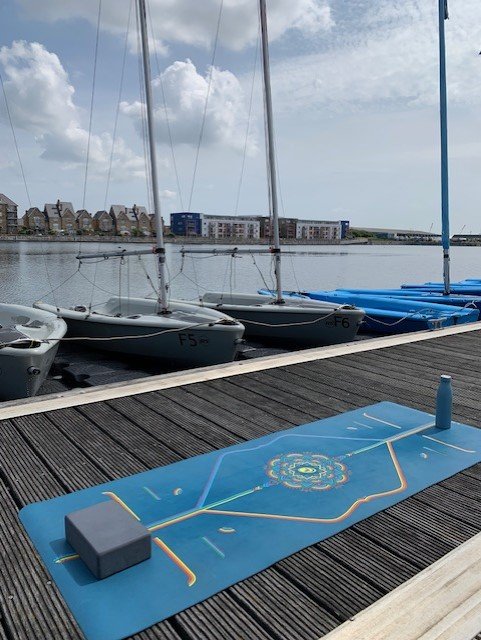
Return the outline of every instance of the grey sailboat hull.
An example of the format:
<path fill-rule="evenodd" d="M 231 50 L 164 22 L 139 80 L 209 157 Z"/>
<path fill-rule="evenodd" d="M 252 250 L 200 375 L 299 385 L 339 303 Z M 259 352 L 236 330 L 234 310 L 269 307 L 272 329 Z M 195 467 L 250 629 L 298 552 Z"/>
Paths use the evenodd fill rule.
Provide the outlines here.
<path fill-rule="evenodd" d="M 59 319 L 55 315 L 31 308 L 17 305 L 0 304 L 0 401 L 12 400 L 35 396 L 46 378 L 58 349 L 58 340 L 64 336 L 67 330 L 65 322 Z"/>
<path fill-rule="evenodd" d="M 172 302 L 169 306 L 172 312 L 167 316 L 155 315 L 156 302 L 152 300 L 119 298 L 113 298 L 94 313 L 90 313 L 85 310 L 60 308 L 57 312 L 67 322 L 69 337 L 83 338 L 88 347 L 134 356 L 156 359 L 169 368 L 180 368 L 206 366 L 233 361 L 244 332 L 244 327 L 239 323 L 216 311 L 202 310 L 194 305 Z M 43 309 L 53 310 L 55 308 L 41 303 L 35 303 Z"/>
<path fill-rule="evenodd" d="M 364 315 L 364 310 L 332 304 L 317 305 L 305 300 L 286 299 L 284 304 L 273 304 L 274 299 L 263 295 L 253 294 L 231 294 L 207 293 L 202 297 L 201 304 L 206 307 L 219 310 L 235 318 L 244 324 L 247 337 L 269 341 L 296 344 L 302 346 L 322 346 L 350 342 L 355 338 Z"/>

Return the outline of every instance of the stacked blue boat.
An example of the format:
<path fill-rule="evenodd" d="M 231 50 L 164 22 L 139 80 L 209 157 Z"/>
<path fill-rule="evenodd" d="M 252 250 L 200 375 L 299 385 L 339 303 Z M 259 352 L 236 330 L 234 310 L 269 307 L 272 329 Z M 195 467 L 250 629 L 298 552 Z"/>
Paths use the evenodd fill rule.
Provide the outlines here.
<path fill-rule="evenodd" d="M 449 296 L 450 301 L 444 304 L 444 295 L 435 295 L 433 300 L 428 293 L 413 293 L 413 297 L 401 290 L 367 290 L 341 290 L 327 291 L 319 290 L 296 292 L 283 292 L 283 296 L 307 297 L 311 299 L 355 306 L 364 310 L 366 314 L 360 330 L 368 333 L 391 334 L 435 329 L 477 321 L 481 310 L 481 297 L 478 299 L 471 297 L 455 302 L 454 296 Z M 269 290 L 259 290 L 260 294 L 273 295 Z M 478 288 L 481 292 L 481 280 Z M 386 292 L 398 292 L 392 295 Z"/>
<path fill-rule="evenodd" d="M 481 296 L 481 279 L 466 279 L 449 284 L 449 291 L 454 295 L 477 296 Z M 420 291 L 430 293 L 435 293 L 442 294 L 445 286 L 444 283 L 438 282 L 428 282 L 423 284 L 405 284 L 401 285 L 402 290 Z"/>
<path fill-rule="evenodd" d="M 349 288 L 336 290 L 337 292 L 357 295 L 382 296 L 388 298 L 393 298 L 403 300 L 410 300 L 420 302 L 454 306 L 465 308 L 475 308 L 481 311 L 481 282 L 479 295 L 471 295 L 454 293 L 448 294 L 444 294 L 442 290 L 436 289 L 431 291 L 420 288 L 382 289 L 365 289 Z"/>

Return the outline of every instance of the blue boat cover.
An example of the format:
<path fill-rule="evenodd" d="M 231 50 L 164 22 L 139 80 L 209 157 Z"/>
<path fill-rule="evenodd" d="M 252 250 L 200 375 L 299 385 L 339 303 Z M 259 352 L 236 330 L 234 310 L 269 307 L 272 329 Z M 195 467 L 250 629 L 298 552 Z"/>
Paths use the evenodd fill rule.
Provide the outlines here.
<path fill-rule="evenodd" d="M 392 403 L 386 402 L 262 437 L 256 440 L 25 507 L 19 514 L 24 526 L 88 640 L 118 640 L 134 634 L 221 591 L 305 547 L 326 538 L 385 508 L 480 461 L 481 457 L 481 430 L 457 423 L 447 430 L 435 429 L 432 415 Z M 103 580 L 96 580 L 65 542 L 64 519 L 67 513 L 113 499 L 149 529 L 152 539 L 152 558 Z"/>

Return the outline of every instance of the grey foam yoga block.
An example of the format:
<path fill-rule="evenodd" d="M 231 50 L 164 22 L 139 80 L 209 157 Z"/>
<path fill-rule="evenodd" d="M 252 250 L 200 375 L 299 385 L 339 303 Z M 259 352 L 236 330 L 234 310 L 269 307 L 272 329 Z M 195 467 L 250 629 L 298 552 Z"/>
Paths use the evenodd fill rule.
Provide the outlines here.
<path fill-rule="evenodd" d="M 102 579 L 132 566 L 150 558 L 151 554 L 151 538 L 147 529 L 115 501 L 105 501 L 87 508 L 73 512 L 65 516 L 65 528 L 66 540 L 78 554 L 96 578 Z"/>

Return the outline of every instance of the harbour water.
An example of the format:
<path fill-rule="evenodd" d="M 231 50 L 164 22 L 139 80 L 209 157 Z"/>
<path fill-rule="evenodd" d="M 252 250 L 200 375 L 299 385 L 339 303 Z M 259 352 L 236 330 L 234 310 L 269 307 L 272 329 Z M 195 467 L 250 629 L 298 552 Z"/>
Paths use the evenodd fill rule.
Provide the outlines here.
<path fill-rule="evenodd" d="M 96 304 L 103 302 L 111 295 L 119 294 L 142 297 L 154 294 L 152 285 L 156 283 L 154 258 L 149 256 L 133 257 L 123 260 L 113 259 L 79 264 L 75 257 L 79 250 L 79 245 L 71 243 L 0 242 L 0 301 L 29 305 L 39 299 L 59 305 Z M 283 263 L 283 288 L 291 290 L 322 288 L 331 289 L 342 287 L 395 287 L 404 282 L 421 282 L 441 279 L 442 249 L 434 246 L 358 245 L 342 246 L 296 246 L 283 248 L 298 255 L 285 255 Z M 206 290 L 255 292 L 258 288 L 274 286 L 269 255 L 242 255 L 234 258 L 204 254 L 189 254 L 182 260 L 179 245 L 167 244 L 167 257 L 171 297 L 193 300 Z M 481 247 L 452 247 L 452 279 L 481 277 Z M 80 247 L 83 253 L 114 250 L 116 244 L 82 243 Z"/>

